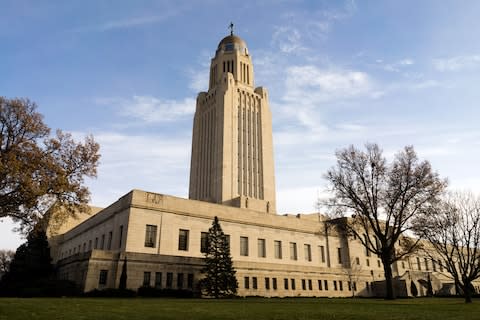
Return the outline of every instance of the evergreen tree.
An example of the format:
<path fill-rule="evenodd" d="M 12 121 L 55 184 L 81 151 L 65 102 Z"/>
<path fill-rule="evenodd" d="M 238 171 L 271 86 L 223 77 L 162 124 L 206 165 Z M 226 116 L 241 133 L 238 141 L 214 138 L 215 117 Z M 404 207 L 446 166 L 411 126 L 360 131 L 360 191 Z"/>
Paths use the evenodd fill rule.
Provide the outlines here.
<path fill-rule="evenodd" d="M 14 257 L 11 263 L 9 272 L 6 273 L 0 284 L 2 294 L 13 295 L 17 294 L 22 296 L 22 292 L 30 288 L 35 288 L 39 289 L 45 282 L 53 279 L 54 275 L 54 269 L 51 263 L 50 251 L 45 231 L 36 228 L 30 232 L 27 238 L 27 242 L 23 244 L 17 249 Z"/>
<path fill-rule="evenodd" d="M 235 276 L 236 271 L 234 269 L 232 259 L 230 253 L 230 248 L 226 236 L 222 230 L 218 219 L 216 216 L 208 233 L 208 242 L 205 260 L 205 266 L 202 272 L 206 274 L 205 278 L 201 280 L 201 288 L 205 291 L 207 295 L 217 298 L 233 296 L 237 294 L 238 283 Z"/>
<path fill-rule="evenodd" d="M 124 261 L 122 268 L 122 272 L 120 277 L 119 288 L 121 290 L 126 290 L 127 286 L 127 259 L 125 256 Z"/>

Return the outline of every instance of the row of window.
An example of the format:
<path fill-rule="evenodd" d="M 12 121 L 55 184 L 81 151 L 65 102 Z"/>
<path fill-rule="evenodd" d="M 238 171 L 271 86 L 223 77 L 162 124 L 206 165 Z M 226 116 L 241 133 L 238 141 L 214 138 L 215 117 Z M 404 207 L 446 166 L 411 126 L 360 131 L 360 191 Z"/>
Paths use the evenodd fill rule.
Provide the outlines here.
<path fill-rule="evenodd" d="M 439 260 L 438 262 L 432 259 L 426 258 L 424 258 L 424 267 L 426 271 L 430 271 L 430 267 L 429 260 L 431 261 L 432 268 L 435 273 L 437 270 L 437 262 L 440 272 L 443 272 L 443 266 L 441 261 Z M 417 267 L 418 270 L 422 270 L 422 267 L 421 262 L 419 257 L 416 257 Z"/>
<path fill-rule="evenodd" d="M 244 277 L 244 289 L 258 289 L 258 277 Z M 278 289 L 277 282 L 277 278 L 264 277 L 264 287 L 267 291 L 271 289 L 276 290 Z M 292 278 L 283 278 L 283 286 L 284 290 L 296 290 L 296 279 Z M 314 281 L 311 279 L 301 279 L 301 284 L 302 290 L 313 290 L 313 285 Z M 325 290 L 325 292 L 329 290 L 329 280 L 317 280 L 317 289 L 321 291 Z M 338 280 L 333 280 L 332 282 L 334 291 L 344 291 L 344 281 Z M 348 291 L 357 291 L 357 287 L 356 282 L 346 281 L 347 285 Z"/>
<path fill-rule="evenodd" d="M 178 246 L 178 250 L 183 251 L 189 251 L 189 230 L 183 229 L 179 229 Z M 151 225 L 147 225 L 146 228 L 145 243 L 145 247 L 155 247 L 155 242 L 157 230 L 157 226 Z M 257 251 L 258 257 L 265 258 L 267 257 L 267 243 L 265 238 L 257 238 Z M 249 242 L 249 238 L 245 236 L 240 236 L 240 256 L 250 256 Z M 274 240 L 274 257 L 277 259 L 283 259 L 283 248 L 282 241 L 278 240 Z M 200 237 L 200 253 L 206 253 L 208 246 L 208 232 L 201 232 Z M 289 251 L 291 260 L 298 260 L 297 242 L 289 242 Z M 312 261 L 312 249 L 310 244 L 304 244 L 304 259 L 307 261 Z M 326 260 L 325 247 L 323 246 L 318 246 L 319 250 L 320 259 L 323 264 Z M 337 247 L 338 263 L 342 264 L 342 249 Z M 230 236 L 226 235 L 228 244 L 230 244 Z"/>
<path fill-rule="evenodd" d="M 152 286 L 151 280 L 152 273 L 146 270 L 144 273 L 143 281 L 142 285 L 145 286 L 157 288 L 157 289 L 164 288 L 170 289 L 173 288 L 174 278 L 174 274 L 171 272 L 167 272 L 166 275 L 165 284 L 163 284 L 163 272 L 155 272 L 155 278 Z M 193 289 L 194 275 L 191 273 L 186 274 L 182 273 L 177 273 L 176 282 L 176 289 Z"/>
<path fill-rule="evenodd" d="M 78 253 L 91 251 L 93 249 L 108 250 L 112 250 L 112 245 L 113 237 L 114 235 L 112 230 L 108 234 L 108 238 L 106 238 L 106 234 L 102 234 L 101 237 L 95 237 L 92 243 L 92 238 L 88 242 L 84 242 L 83 245 L 79 244 L 79 245 L 69 249 L 68 251 L 66 250 L 61 253 L 61 258 L 65 258 L 74 254 Z M 123 224 L 119 228 L 118 248 L 121 249 L 122 245 L 123 237 Z"/>
<path fill-rule="evenodd" d="M 146 270 L 143 275 L 143 279 L 142 286 L 153 287 L 158 289 L 165 288 L 169 289 L 173 288 L 174 282 L 174 273 L 168 271 L 166 274 L 165 280 L 163 280 L 163 272 L 154 272 L 154 282 L 152 285 L 152 272 Z M 193 289 L 194 275 L 191 273 L 186 274 L 182 273 L 176 273 L 176 289 Z M 100 270 L 99 279 L 99 286 L 102 287 L 107 286 L 108 270 Z"/>

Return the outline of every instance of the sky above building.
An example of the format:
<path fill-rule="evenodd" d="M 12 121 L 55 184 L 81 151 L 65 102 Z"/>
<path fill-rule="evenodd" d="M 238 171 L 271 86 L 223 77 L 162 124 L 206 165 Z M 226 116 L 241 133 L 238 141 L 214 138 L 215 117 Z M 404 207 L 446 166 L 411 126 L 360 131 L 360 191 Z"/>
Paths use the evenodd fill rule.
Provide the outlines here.
<path fill-rule="evenodd" d="M 314 212 L 317 196 L 324 193 L 326 185 L 323 175 L 335 162 L 335 151 L 353 144 L 361 148 L 367 142 L 378 142 L 389 159 L 404 146 L 413 145 L 420 158 L 428 160 L 440 175 L 449 179 L 450 188 L 480 191 L 480 128 L 478 123 L 480 119 L 480 2 L 475 1 L 196 1 L 46 1 L 0 0 L 0 95 L 7 97 L 27 97 L 36 102 L 48 126 L 73 133 L 79 139 L 91 133 L 100 144 L 102 156 L 96 180 L 88 180 L 94 206 L 107 206 L 134 188 L 183 197 L 188 196 L 192 125 L 197 92 L 208 90 L 209 64 L 221 39 L 229 33 L 228 24 L 235 23 L 234 32 L 245 40 L 253 60 L 256 85 L 268 88 L 272 113 L 278 213 Z M 0 248 L 15 248 L 24 240 L 11 231 L 14 226 L 7 218 L 0 222 Z"/>

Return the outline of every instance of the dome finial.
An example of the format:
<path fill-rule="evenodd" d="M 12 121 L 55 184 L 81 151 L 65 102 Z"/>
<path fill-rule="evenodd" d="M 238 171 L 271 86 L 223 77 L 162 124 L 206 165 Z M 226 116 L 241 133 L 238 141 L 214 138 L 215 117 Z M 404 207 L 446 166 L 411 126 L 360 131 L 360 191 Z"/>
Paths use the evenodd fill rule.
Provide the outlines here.
<path fill-rule="evenodd" d="M 234 25 L 232 21 L 229 26 L 230 31 L 230 35 L 233 36 L 233 33 Z"/>

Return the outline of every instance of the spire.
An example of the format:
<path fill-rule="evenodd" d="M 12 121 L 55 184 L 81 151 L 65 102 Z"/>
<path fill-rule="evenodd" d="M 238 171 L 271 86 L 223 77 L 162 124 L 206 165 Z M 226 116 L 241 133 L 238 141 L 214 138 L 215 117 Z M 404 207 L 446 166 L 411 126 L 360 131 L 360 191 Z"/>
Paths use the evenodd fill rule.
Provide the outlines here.
<path fill-rule="evenodd" d="M 234 25 L 232 21 L 229 26 L 230 31 L 230 35 L 233 36 Z"/>

